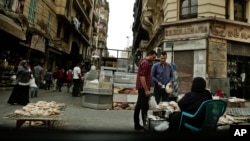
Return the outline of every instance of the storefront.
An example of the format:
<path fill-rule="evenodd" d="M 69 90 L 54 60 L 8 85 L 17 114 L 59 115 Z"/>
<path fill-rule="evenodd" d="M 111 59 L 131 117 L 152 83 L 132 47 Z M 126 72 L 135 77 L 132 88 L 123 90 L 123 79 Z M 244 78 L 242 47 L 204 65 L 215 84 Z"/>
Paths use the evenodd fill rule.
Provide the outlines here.
<path fill-rule="evenodd" d="M 223 88 L 227 96 L 235 96 L 241 98 L 249 99 L 250 97 L 249 91 L 250 83 L 250 67 L 249 63 L 250 51 L 249 41 L 250 35 L 250 27 L 243 23 L 241 25 L 237 22 L 216 18 L 204 18 L 200 19 L 185 20 L 187 22 L 175 22 L 162 25 L 157 31 L 147 46 L 147 50 L 151 49 L 160 48 L 168 53 L 167 62 L 173 62 L 177 65 L 177 69 L 180 81 L 180 93 L 185 93 L 189 91 L 194 77 L 199 76 L 206 78 L 208 86 L 213 93 L 219 88 Z M 170 43 L 173 44 L 173 54 L 171 48 L 166 45 Z"/>

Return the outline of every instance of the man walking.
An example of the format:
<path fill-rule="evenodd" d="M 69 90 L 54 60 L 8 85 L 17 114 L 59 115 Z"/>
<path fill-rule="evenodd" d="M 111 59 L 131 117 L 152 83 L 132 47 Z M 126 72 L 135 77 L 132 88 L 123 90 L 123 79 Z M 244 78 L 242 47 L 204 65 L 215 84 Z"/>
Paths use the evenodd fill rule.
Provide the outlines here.
<path fill-rule="evenodd" d="M 33 69 L 34 79 L 35 77 L 35 82 L 37 86 L 36 90 L 34 94 L 35 97 L 37 97 L 38 93 L 38 89 L 40 89 L 41 85 L 41 83 L 44 79 L 43 69 L 44 70 L 41 66 L 41 63 L 36 63 Z"/>
<path fill-rule="evenodd" d="M 80 96 L 80 85 L 81 81 L 80 83 L 81 79 L 81 63 L 78 63 L 73 69 L 73 88 L 72 95 L 73 97 L 77 97 Z"/>

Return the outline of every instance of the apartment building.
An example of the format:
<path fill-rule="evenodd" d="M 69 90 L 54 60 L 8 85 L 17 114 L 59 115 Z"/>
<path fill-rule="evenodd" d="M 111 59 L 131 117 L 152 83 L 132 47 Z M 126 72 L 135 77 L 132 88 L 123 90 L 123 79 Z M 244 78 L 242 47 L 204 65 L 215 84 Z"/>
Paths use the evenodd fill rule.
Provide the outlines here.
<path fill-rule="evenodd" d="M 136 3 L 140 3 L 133 8 L 142 10 L 134 10 L 135 20 L 133 29 L 134 35 L 135 41 L 133 45 L 133 51 L 137 56 L 134 58 L 143 58 L 148 50 L 154 49 L 160 51 L 167 51 L 168 55 L 167 61 L 174 63 L 177 65 L 181 88 L 180 93 L 184 93 L 190 90 L 192 79 L 197 76 L 202 76 L 208 81 L 208 87 L 213 93 L 219 88 L 223 88 L 227 96 L 234 96 L 249 99 L 250 97 L 250 62 L 248 61 L 250 56 L 250 37 L 249 33 L 250 27 L 250 1 L 246 0 L 218 0 L 216 1 L 210 0 L 136 0 Z M 142 36 L 135 36 L 144 32 L 144 30 L 147 31 L 146 37 Z"/>
<path fill-rule="evenodd" d="M 94 12 L 96 16 L 95 15 L 95 20 L 94 24 L 96 28 L 94 28 L 93 37 L 93 45 L 95 48 L 94 52 L 93 50 L 92 52 L 92 56 L 96 56 L 92 58 L 92 63 L 96 65 L 98 70 L 99 68 L 100 70 L 101 63 L 101 58 L 109 57 L 109 53 L 107 49 L 108 24 L 109 20 L 109 2 L 108 4 L 107 0 L 95 0 L 95 12 Z"/>
<path fill-rule="evenodd" d="M 14 68 L 16 68 L 20 59 L 29 59 L 31 65 L 37 62 L 42 63 L 44 68 L 53 70 L 56 66 L 60 65 L 67 68 L 72 67 L 79 61 L 84 61 L 90 64 L 91 58 L 96 49 L 96 46 L 92 35 L 99 36 L 99 32 L 94 32 L 101 27 L 97 24 L 102 23 L 98 17 L 105 21 L 104 26 L 108 21 L 108 16 L 104 17 L 98 15 L 104 13 L 102 12 L 95 13 L 99 6 L 95 6 L 96 2 L 95 0 L 30 0 L 0 0 L 0 41 L 1 45 L 0 52 L 0 67 L 4 80 L 1 76 L 1 82 L 6 83 L 9 78 L 4 76 L 15 72 Z M 103 34 L 102 35 L 99 40 L 105 41 L 102 45 L 104 48 L 106 42 L 107 34 Z M 102 29 L 107 33 L 107 27 L 102 26 Z M 108 7 L 108 3 L 103 3 L 104 7 Z M 108 15 L 108 11 L 104 14 Z"/>

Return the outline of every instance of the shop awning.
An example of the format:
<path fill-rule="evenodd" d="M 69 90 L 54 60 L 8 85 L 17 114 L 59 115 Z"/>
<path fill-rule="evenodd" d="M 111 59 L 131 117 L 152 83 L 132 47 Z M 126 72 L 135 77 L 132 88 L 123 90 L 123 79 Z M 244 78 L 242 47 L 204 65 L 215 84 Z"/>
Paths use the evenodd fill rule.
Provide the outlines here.
<path fill-rule="evenodd" d="M 2 14 L 0 14 L 0 30 L 2 30 L 22 40 L 26 40 L 26 30 L 24 30 L 10 18 Z"/>

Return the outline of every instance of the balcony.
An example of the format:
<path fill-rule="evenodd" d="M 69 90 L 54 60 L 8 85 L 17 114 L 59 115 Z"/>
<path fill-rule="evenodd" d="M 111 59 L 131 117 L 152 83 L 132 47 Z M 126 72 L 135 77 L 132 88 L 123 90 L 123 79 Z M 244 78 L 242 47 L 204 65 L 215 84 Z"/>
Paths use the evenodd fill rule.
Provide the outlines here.
<path fill-rule="evenodd" d="M 79 15 L 82 15 L 84 20 L 84 22 L 88 23 L 90 26 L 91 23 L 90 18 L 87 16 L 89 15 L 88 12 L 89 14 L 88 9 L 87 7 L 85 12 L 85 9 L 81 3 L 77 0 L 72 2 L 75 2 L 73 3 L 79 11 L 80 12 L 82 13 Z"/>

